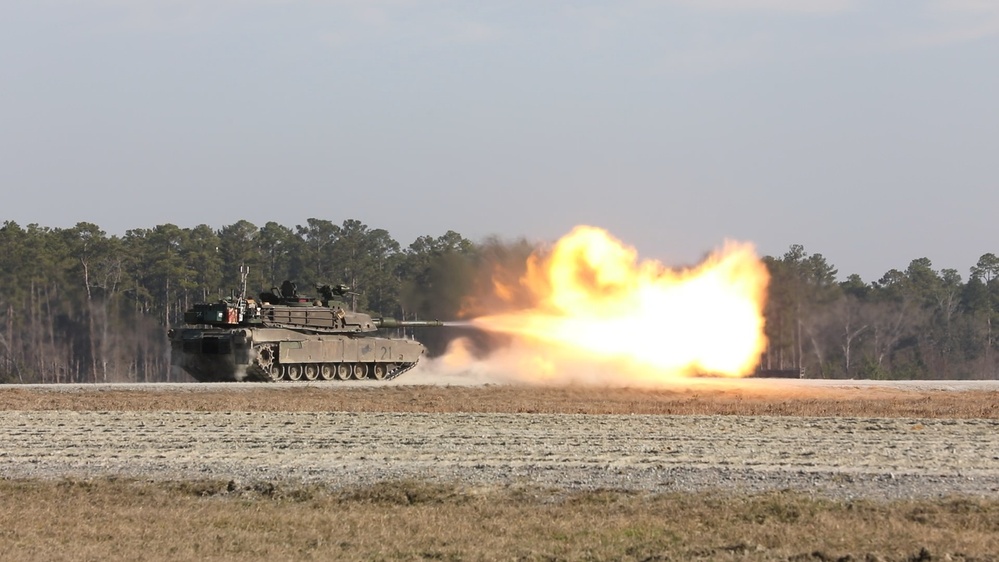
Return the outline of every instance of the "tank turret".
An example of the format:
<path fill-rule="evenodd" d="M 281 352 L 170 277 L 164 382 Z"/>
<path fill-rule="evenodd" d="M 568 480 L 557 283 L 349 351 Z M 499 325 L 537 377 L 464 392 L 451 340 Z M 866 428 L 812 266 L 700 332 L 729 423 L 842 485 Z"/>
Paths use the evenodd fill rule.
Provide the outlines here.
<path fill-rule="evenodd" d="M 259 294 L 257 299 L 245 297 L 245 267 L 243 273 L 243 295 L 210 303 L 198 303 L 184 313 L 184 323 L 191 327 L 170 329 L 172 367 L 185 372 L 200 381 L 280 380 L 391 379 L 414 367 L 426 350 L 423 345 L 412 339 L 369 335 L 383 329 L 438 327 L 445 325 L 438 321 L 411 321 L 373 317 L 369 314 L 350 310 L 342 299 L 351 294 L 347 285 L 316 285 L 317 297 L 300 296 L 296 284 L 288 281 Z"/>

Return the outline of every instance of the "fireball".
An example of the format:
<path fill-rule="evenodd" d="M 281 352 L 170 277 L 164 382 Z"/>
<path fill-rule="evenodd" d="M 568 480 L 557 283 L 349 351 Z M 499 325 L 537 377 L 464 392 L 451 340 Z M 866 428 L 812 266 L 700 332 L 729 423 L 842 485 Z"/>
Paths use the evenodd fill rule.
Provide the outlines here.
<path fill-rule="evenodd" d="M 643 384 L 697 375 L 745 376 L 753 371 L 765 346 L 763 309 L 769 274 L 750 244 L 728 242 L 694 268 L 672 269 L 652 260 L 639 261 L 636 251 L 597 227 L 579 226 L 556 243 L 549 252 L 532 254 L 518 288 L 494 279 L 493 289 L 502 300 L 532 303 L 531 307 L 473 318 L 472 323 L 483 330 L 505 334 L 510 345 L 486 359 L 520 380 Z"/>

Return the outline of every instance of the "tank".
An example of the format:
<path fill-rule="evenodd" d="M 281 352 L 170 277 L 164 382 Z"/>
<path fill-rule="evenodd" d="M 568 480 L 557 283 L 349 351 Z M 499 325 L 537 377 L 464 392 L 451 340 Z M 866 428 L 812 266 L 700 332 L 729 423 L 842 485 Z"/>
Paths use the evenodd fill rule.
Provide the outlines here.
<path fill-rule="evenodd" d="M 287 281 L 254 299 L 245 297 L 245 270 L 243 295 L 210 303 L 195 304 L 183 317 L 187 327 L 171 329 L 168 334 L 171 344 L 171 369 L 183 371 L 202 382 L 253 381 L 305 381 L 361 379 L 391 380 L 413 368 L 426 351 L 422 344 L 412 339 L 376 335 L 379 330 L 394 328 L 444 326 L 440 321 L 405 321 L 350 311 L 342 299 L 350 293 L 346 285 L 324 285 L 316 287 L 319 297 L 299 296 L 296 284 Z"/>

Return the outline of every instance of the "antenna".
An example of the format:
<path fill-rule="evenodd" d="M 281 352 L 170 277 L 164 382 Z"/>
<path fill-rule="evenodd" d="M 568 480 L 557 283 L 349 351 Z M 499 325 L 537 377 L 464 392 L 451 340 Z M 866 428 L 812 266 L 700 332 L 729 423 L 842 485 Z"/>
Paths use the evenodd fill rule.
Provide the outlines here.
<path fill-rule="evenodd" d="M 247 279 L 249 271 L 249 267 L 245 265 L 241 264 L 240 266 L 241 284 L 241 288 L 240 301 L 245 301 Z"/>

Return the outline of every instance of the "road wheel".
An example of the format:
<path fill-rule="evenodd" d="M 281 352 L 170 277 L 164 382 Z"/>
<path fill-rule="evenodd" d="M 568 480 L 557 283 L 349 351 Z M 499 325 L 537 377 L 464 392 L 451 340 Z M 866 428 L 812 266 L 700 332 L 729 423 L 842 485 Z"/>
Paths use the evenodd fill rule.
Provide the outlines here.
<path fill-rule="evenodd" d="M 302 375 L 302 366 L 298 364 L 292 364 L 286 366 L 286 375 L 289 380 L 296 381 L 300 379 Z"/>
<path fill-rule="evenodd" d="M 358 380 L 363 380 L 367 378 L 368 374 L 368 369 L 366 364 L 358 363 L 353 365 L 353 370 L 354 378 Z"/>
<path fill-rule="evenodd" d="M 334 371 L 333 367 L 327 364 L 322 364 L 319 369 L 320 375 L 323 380 L 332 380 L 334 376 Z"/>
<path fill-rule="evenodd" d="M 313 381 L 317 379 L 319 374 L 319 369 L 318 365 L 312 364 L 308 364 L 304 366 L 304 376 L 306 380 Z"/>
<path fill-rule="evenodd" d="M 373 378 L 377 380 L 383 380 L 386 374 L 386 368 L 384 364 L 378 363 L 373 364 L 371 371 Z"/>
<path fill-rule="evenodd" d="M 351 368 L 346 364 L 337 364 L 337 370 L 336 374 L 338 379 L 342 380 L 346 380 L 350 378 L 351 372 Z"/>

